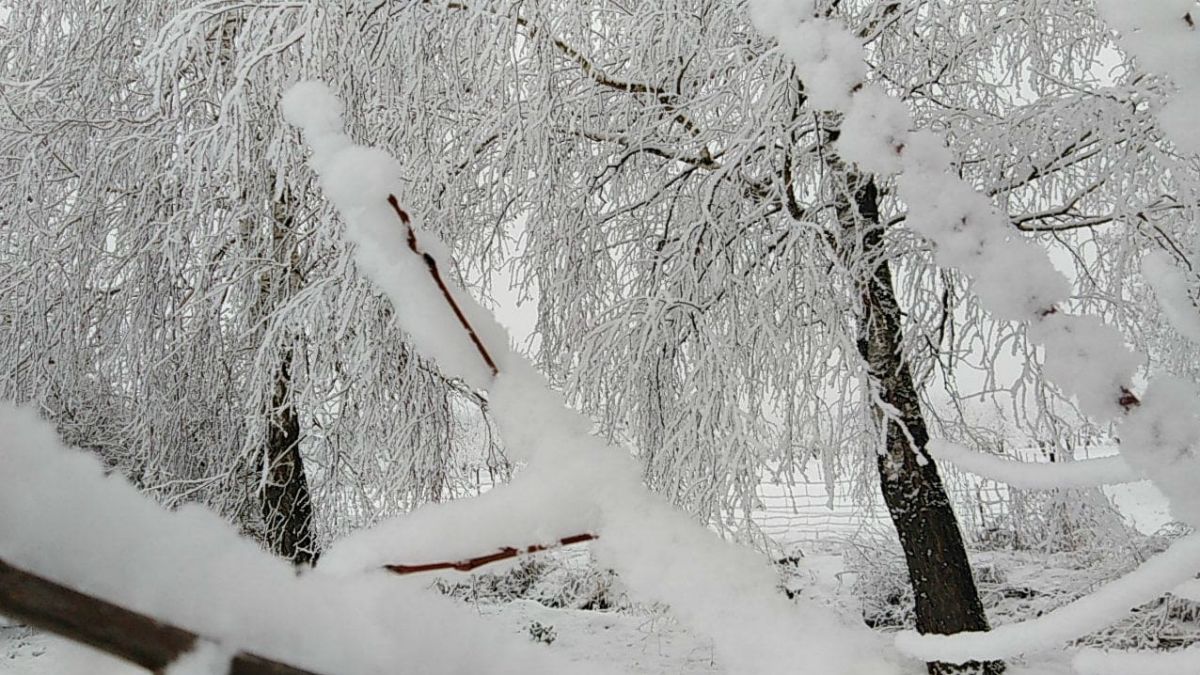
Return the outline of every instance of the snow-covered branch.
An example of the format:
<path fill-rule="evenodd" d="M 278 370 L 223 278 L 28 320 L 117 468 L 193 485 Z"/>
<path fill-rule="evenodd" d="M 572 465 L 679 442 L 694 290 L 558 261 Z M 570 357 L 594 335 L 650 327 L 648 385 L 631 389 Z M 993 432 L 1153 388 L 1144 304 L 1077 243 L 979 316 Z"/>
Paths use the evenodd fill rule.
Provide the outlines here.
<path fill-rule="evenodd" d="M 327 195 L 344 217 L 360 268 L 388 294 L 396 308 L 397 318 L 421 351 L 433 357 L 443 369 L 488 390 L 490 408 L 508 445 L 528 466 L 513 482 L 474 499 L 427 507 L 356 534 L 333 546 L 320 566 L 349 574 L 382 565 L 403 556 L 415 540 L 427 545 L 447 530 L 430 526 L 433 522 L 469 524 L 474 550 L 487 550 L 478 539 L 504 533 L 503 547 L 514 541 L 555 541 L 581 530 L 597 533 L 594 551 L 631 589 L 648 598 L 669 604 L 683 621 L 714 637 L 717 652 L 729 666 L 756 673 L 793 672 L 796 653 L 804 653 L 809 668 L 826 672 L 893 672 L 896 667 L 875 650 L 861 647 L 873 638 L 861 628 L 846 626 L 820 606 L 791 606 L 776 590 L 775 574 L 758 554 L 723 540 L 646 489 L 632 456 L 590 435 L 591 421 L 570 410 L 539 373 L 508 349 L 507 336 L 479 306 L 453 288 L 447 293 L 429 278 L 429 258 L 445 264 L 444 252 L 394 203 L 400 177 L 394 160 L 383 150 L 352 145 L 341 128 L 341 101 L 323 83 L 305 82 L 293 86 L 282 99 L 286 119 L 302 128 L 313 152 L 312 164 Z M 494 376 L 488 371 L 447 299 L 452 295 L 498 367 Z M 422 244 L 419 250 L 410 243 L 412 235 Z"/>
<path fill-rule="evenodd" d="M 932 440 L 927 446 L 928 452 L 936 459 L 948 462 L 957 468 L 982 477 L 1023 489 L 1081 488 L 1132 482 L 1146 479 L 1130 467 L 1121 456 L 1115 456 L 1067 462 L 1026 462 L 970 450 L 960 445 L 942 440 Z"/>
<path fill-rule="evenodd" d="M 386 572 L 340 576 L 313 569 L 298 574 L 292 565 L 261 550 L 253 541 L 242 538 L 218 516 L 196 505 L 165 511 L 118 475 L 107 475 L 95 456 L 62 447 L 51 426 L 29 411 L 4 406 L 0 408 L 0 559 L 19 569 L 36 571 L 38 576 L 209 639 L 231 654 L 241 650 L 317 672 L 341 674 L 395 672 L 414 662 L 428 673 L 485 672 L 522 673 L 605 672 L 584 664 L 570 664 L 529 644 L 513 640 L 502 627 L 489 624 L 474 611 Z"/>
<path fill-rule="evenodd" d="M 208 643 L 196 634 L 56 583 L 0 560 L 0 612 L 34 626 L 88 645 L 156 673 L 163 671 Z M 245 652 L 240 651 L 226 656 L 217 654 L 231 672 L 247 675 L 316 675 L 312 672 Z"/>

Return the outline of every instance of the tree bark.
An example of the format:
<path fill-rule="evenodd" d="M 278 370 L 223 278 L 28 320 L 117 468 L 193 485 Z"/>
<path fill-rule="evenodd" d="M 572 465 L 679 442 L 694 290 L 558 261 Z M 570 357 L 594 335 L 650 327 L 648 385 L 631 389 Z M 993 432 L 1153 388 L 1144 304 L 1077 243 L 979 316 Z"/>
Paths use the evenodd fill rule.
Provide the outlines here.
<path fill-rule="evenodd" d="M 889 264 L 883 256 L 883 231 L 879 220 L 877 188 L 873 180 L 848 173 L 848 184 L 854 201 L 838 211 L 843 227 L 857 234 L 859 260 L 870 261 L 870 272 L 860 288 L 864 313 L 859 329 L 858 346 L 884 405 L 877 406 L 878 419 L 886 426 L 886 442 L 877 462 L 883 497 L 903 548 L 915 600 L 916 628 L 921 633 L 947 634 L 990 629 L 975 583 L 958 522 L 934 461 L 924 452 L 929 436 L 911 369 L 902 352 L 902 322 Z M 998 674 L 1004 671 L 1004 662 L 928 663 L 930 674 L 971 673 Z"/>
<path fill-rule="evenodd" d="M 312 504 L 303 462 L 299 451 L 300 433 L 299 417 L 289 394 L 293 351 L 289 348 L 283 356 L 277 376 L 266 446 L 262 455 L 265 466 L 266 482 L 261 503 L 267 541 L 275 553 L 298 564 L 315 564 L 318 552 L 312 529 Z"/>

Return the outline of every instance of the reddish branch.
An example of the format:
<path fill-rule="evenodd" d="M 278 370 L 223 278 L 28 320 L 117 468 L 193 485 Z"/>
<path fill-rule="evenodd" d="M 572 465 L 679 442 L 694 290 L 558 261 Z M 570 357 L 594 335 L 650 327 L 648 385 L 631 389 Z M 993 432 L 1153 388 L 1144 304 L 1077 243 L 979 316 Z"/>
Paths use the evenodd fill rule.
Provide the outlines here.
<path fill-rule="evenodd" d="M 594 540 L 599 537 L 592 534 L 580 534 L 563 538 L 552 544 L 527 546 L 521 549 L 510 547 L 503 548 L 493 553 L 486 555 L 454 562 L 440 562 L 416 565 L 385 565 L 386 569 L 396 574 L 403 575 L 433 571 L 451 569 L 459 571 L 469 571 L 488 564 L 515 557 L 519 555 L 539 552 L 573 544 Z"/>
<path fill-rule="evenodd" d="M 10 565 L 0 559 L 0 613 L 97 649 L 156 673 L 161 673 L 181 656 L 193 650 L 202 636 L 72 589 Z M 232 657 L 229 671 L 230 675 L 316 675 L 311 672 L 245 652 L 239 652 Z"/>
<path fill-rule="evenodd" d="M 420 250 L 409 215 L 401 208 L 397 199 L 394 195 L 388 194 L 388 202 L 406 228 L 408 246 L 413 253 L 422 257 L 433 279 L 441 291 L 444 297 L 490 370 L 493 376 L 498 374 L 498 368 L 479 336 L 454 298 L 441 276 L 435 259 L 428 253 Z"/>

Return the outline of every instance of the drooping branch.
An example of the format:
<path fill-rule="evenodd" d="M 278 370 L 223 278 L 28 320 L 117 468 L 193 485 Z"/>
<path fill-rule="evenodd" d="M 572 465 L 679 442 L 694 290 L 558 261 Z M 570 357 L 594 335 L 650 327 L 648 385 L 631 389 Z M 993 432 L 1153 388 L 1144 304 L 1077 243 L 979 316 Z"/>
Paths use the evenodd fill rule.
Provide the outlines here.
<path fill-rule="evenodd" d="M 195 633 L 72 589 L 16 567 L 0 559 L 0 613 L 97 649 L 159 674 L 182 656 L 192 651 L 203 638 Z M 238 652 L 231 658 L 229 675 L 317 675 L 312 672 L 246 652 Z"/>

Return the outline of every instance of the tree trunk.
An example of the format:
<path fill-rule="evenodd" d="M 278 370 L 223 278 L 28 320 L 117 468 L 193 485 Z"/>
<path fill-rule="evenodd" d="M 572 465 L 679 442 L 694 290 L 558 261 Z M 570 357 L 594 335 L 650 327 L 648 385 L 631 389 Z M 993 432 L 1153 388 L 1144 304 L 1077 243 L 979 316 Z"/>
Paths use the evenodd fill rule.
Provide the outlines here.
<path fill-rule="evenodd" d="M 312 505 L 302 458 L 299 451 L 300 431 L 299 417 L 289 395 L 291 380 L 290 372 L 293 356 L 290 348 L 282 359 L 277 377 L 270 418 L 266 446 L 262 454 L 266 478 L 261 505 L 268 543 L 275 553 L 299 564 L 313 564 L 318 554 L 312 530 Z"/>
<path fill-rule="evenodd" d="M 300 420 L 292 395 L 293 342 L 283 349 L 276 369 L 270 409 L 266 411 L 267 435 L 261 455 L 260 475 L 265 477 L 260 506 L 265 528 L 265 540 L 275 553 L 298 564 L 314 564 L 318 551 L 312 529 L 313 509 L 303 461 L 299 449 L 301 435 Z M 299 291 L 303 282 L 295 256 L 294 217 L 297 206 L 292 190 L 286 188 L 273 206 L 271 229 L 271 257 L 279 265 L 269 267 L 261 273 L 258 316 L 267 317 L 282 303 Z"/>
<path fill-rule="evenodd" d="M 859 256 L 874 265 L 861 290 L 864 314 L 859 331 L 859 346 L 884 405 L 877 410 L 880 421 L 886 424 L 886 446 L 878 457 L 881 489 L 905 555 L 915 602 L 916 625 L 918 632 L 940 634 L 990 629 L 978 594 L 955 514 L 934 462 L 925 452 L 928 434 L 912 372 L 903 355 L 901 314 L 894 290 L 889 263 L 882 257 L 883 233 L 878 214 L 878 192 L 873 180 L 850 174 L 848 179 L 856 212 L 851 212 L 848 205 L 838 213 L 843 226 L 858 234 Z M 1001 674 L 1005 669 L 1002 661 L 958 665 L 936 662 L 928 664 L 930 674 L 969 673 Z"/>

